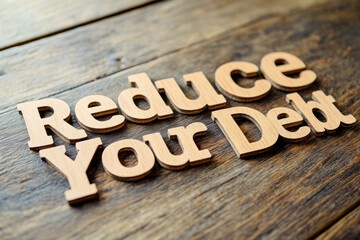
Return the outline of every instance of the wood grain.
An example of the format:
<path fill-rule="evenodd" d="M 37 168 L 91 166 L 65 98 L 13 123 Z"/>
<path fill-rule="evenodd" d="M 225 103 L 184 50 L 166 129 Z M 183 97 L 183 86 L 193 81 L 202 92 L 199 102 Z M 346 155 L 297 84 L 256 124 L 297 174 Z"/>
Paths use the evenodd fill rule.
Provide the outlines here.
<path fill-rule="evenodd" d="M 75 0 L 77 1 L 67 0 L 58 1 L 52 0 L 34 0 L 30 1 L 22 0 L 2 0 L 0 3 L 0 21 L 1 25 L 0 32 L 0 50 L 21 44 L 64 31 L 117 13 L 132 9 L 154 1 L 148 0 L 125 0 L 120 1 L 112 0 Z"/>
<path fill-rule="evenodd" d="M 0 95 L 0 112 L 7 111 L 18 103 L 33 99 L 40 99 L 77 86 L 101 79 L 107 76 L 141 63 L 149 61 L 161 56 L 223 33 L 231 29 L 273 14 L 282 13 L 294 8 L 306 7 L 313 4 L 317 0 L 295 1 L 277 0 L 273 2 L 254 1 L 252 0 L 240 1 L 224 0 L 220 2 L 211 0 L 183 0 L 158 3 L 88 25 L 71 30 L 64 33 L 0 52 L 0 89 L 8 89 Z M 247 14 L 238 14 L 244 10 Z"/>
<path fill-rule="evenodd" d="M 360 239 L 360 207 L 358 207 L 348 214 L 329 229 L 322 234 L 317 238 L 316 237 L 317 240 L 328 239 Z"/>
<path fill-rule="evenodd" d="M 26 145 L 28 138 L 23 118 L 13 108 L 0 116 L 2 138 L 0 140 L 0 234 L 4 239 L 37 238 L 81 239 L 88 238 L 125 239 L 187 239 L 191 238 L 214 239 L 304 239 L 317 236 L 358 204 L 360 197 L 360 127 L 358 123 L 352 128 L 341 128 L 331 135 L 317 137 L 313 134 L 301 143 L 277 143 L 272 151 L 240 161 L 210 116 L 210 111 L 191 116 L 175 113 L 173 118 L 166 120 L 157 120 L 147 125 L 129 123 L 115 132 L 104 134 L 89 133 L 89 138 L 101 137 L 104 147 L 118 140 L 130 138 L 141 140 L 143 135 L 159 132 L 164 136 L 169 127 L 186 126 L 192 122 L 202 122 L 208 127 L 208 133 L 196 140 L 201 149 L 208 149 L 214 157 L 210 163 L 180 171 L 167 170 L 157 165 L 150 175 L 141 181 L 130 183 L 114 180 L 102 168 L 100 155 L 95 157 L 90 173 L 90 182 L 98 185 L 100 200 L 69 208 L 62 194 L 69 187 L 66 179 L 49 165 L 41 161 L 38 153 L 29 151 Z M 187 88 L 180 80 L 184 74 L 202 70 L 214 86 L 214 72 L 218 66 L 231 61 L 247 61 L 259 64 L 262 55 L 274 51 L 289 52 L 300 58 L 318 77 L 313 86 L 299 93 L 308 101 L 313 91 L 322 90 L 336 99 L 336 104 L 343 113 L 352 113 L 359 122 L 360 116 L 359 78 L 358 63 L 360 59 L 359 43 L 360 3 L 355 0 L 336 0 L 329 3 L 265 19 L 234 29 L 224 34 L 101 79 L 83 85 L 54 95 L 68 103 L 73 111 L 77 100 L 92 94 L 103 94 L 115 100 L 121 90 L 128 88 L 127 76 L 145 71 L 153 81 L 173 76 L 181 87 Z M 273 89 L 263 100 L 250 103 L 240 103 L 228 100 L 228 106 L 247 106 L 265 113 L 273 107 L 289 107 L 283 92 Z M 251 124 L 240 122 L 240 126 L 250 139 L 259 139 L 259 133 Z M 29 99 L 37 95 L 29 89 L 28 82 L 24 82 L 23 92 Z M 76 153 L 74 145 L 66 145 L 68 156 L 75 159 Z M 166 141 L 174 153 L 180 153 L 180 147 L 172 141 Z M 65 82 L 61 89 L 67 89 L 67 78 L 56 76 Z M 19 97 L 3 102 L 7 104 L 20 101 Z M 55 145 L 63 145 L 63 141 L 55 136 Z M 188 89 L 184 92 L 191 98 L 196 95 Z M 37 92 L 45 92 L 50 89 L 45 86 Z M 71 65 L 73 60 L 69 59 L 65 63 Z M 88 70 L 90 65 L 86 65 L 83 71 Z M 18 84 L 7 80 L 7 84 Z M 73 126 L 80 127 L 75 120 Z M 45 85 L 39 81 L 36 86 Z M 108 52 L 102 55 L 112 55 Z"/>

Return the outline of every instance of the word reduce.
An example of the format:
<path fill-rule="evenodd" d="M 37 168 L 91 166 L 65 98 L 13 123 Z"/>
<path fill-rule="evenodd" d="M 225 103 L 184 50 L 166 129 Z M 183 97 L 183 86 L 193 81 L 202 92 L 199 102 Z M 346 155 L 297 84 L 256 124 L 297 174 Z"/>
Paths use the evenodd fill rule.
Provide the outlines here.
<path fill-rule="evenodd" d="M 257 66 L 248 62 L 230 62 L 219 67 L 215 73 L 215 84 L 223 95 L 218 94 L 202 72 L 197 72 L 184 75 L 184 79 L 187 85 L 191 85 L 198 95 L 196 99 L 188 99 L 173 78 L 156 81 L 155 86 L 145 73 L 128 76 L 132 87 L 121 92 L 118 98 L 118 104 L 123 115 L 119 115 L 116 103 L 108 97 L 100 95 L 87 96 L 79 100 L 75 107 L 76 118 L 82 127 L 89 132 L 100 133 L 115 131 L 124 125 L 125 119 L 137 123 L 147 123 L 157 119 L 165 119 L 173 117 L 173 110 L 165 103 L 160 94 L 164 92 L 173 108 L 178 112 L 184 114 L 197 114 L 207 109 L 211 110 L 227 106 L 224 95 L 233 100 L 241 102 L 255 101 L 266 96 L 271 89 L 271 85 L 278 89 L 289 92 L 301 90 L 311 85 L 316 80 L 316 74 L 310 70 L 305 70 L 305 64 L 298 58 L 288 53 L 276 52 L 265 55 L 261 60 L 260 69 L 266 79 L 256 80 L 252 88 L 244 88 L 235 83 L 231 75 L 238 72 L 244 77 L 258 76 L 259 70 Z M 241 158 L 266 151 L 272 147 L 280 137 L 283 141 L 300 141 L 308 136 L 312 130 L 317 135 L 335 131 L 340 125 L 349 126 L 357 120 L 351 115 L 344 115 L 334 106 L 335 99 L 331 96 L 327 96 L 321 91 L 312 92 L 313 101 L 305 102 L 297 92 L 286 95 L 286 101 L 292 104 L 296 111 L 285 107 L 273 108 L 265 115 L 254 109 L 240 106 L 214 111 L 210 114 L 226 137 L 239 158 Z M 84 130 L 75 128 L 67 122 L 71 118 L 70 108 L 64 101 L 57 99 L 45 99 L 18 104 L 17 108 L 24 118 L 30 138 L 28 144 L 31 150 L 40 150 L 40 156 L 48 161 L 68 179 L 71 189 L 65 192 L 65 196 L 70 205 L 97 196 L 97 187 L 89 182 L 86 172 L 95 153 L 102 144 L 101 138 L 85 140 L 88 136 Z M 102 154 L 102 162 L 106 171 L 115 178 L 126 181 L 137 180 L 146 176 L 152 169 L 155 163 L 155 157 L 161 166 L 168 169 L 177 170 L 190 166 L 208 162 L 211 158 L 211 153 L 206 149 L 200 150 L 194 142 L 194 136 L 206 134 L 207 128 L 203 123 L 195 122 L 187 126 L 167 129 L 169 137 L 178 141 L 182 149 L 182 154 L 176 156 L 170 152 L 160 133 L 154 133 L 143 136 L 143 141 L 128 139 L 115 142 L 106 147 Z M 261 139 L 250 143 L 235 121 L 238 117 L 249 119 L 261 130 Z M 75 144 L 78 151 L 75 161 L 65 155 L 65 145 L 53 147 L 54 143 L 52 136 L 47 135 L 46 128 L 50 129 L 68 143 Z M 119 152 L 132 151 L 137 159 L 137 165 L 131 167 L 123 166 L 119 160 Z M 139 98 L 144 99 L 151 106 L 145 110 L 138 107 L 134 101 Z M 40 112 L 44 110 L 50 110 L 54 113 L 48 117 L 41 117 Z M 313 112 L 319 112 L 327 121 L 320 121 Z M 113 115 L 106 120 L 100 120 L 96 117 Z M 286 129 L 295 126 L 300 126 L 295 132 Z M 292 78 L 287 75 L 297 73 L 300 77 Z M 304 119 L 310 126 L 301 126 Z"/>

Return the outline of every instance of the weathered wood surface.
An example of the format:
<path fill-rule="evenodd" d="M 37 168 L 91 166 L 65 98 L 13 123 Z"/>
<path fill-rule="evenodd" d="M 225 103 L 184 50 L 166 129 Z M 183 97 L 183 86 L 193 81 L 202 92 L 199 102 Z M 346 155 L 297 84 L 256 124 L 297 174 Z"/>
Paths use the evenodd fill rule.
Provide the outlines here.
<path fill-rule="evenodd" d="M 0 3 L 0 21 L 1 25 L 0 32 L 0 50 L 21 44 L 57 33 L 90 22 L 124 11 L 138 7 L 154 1 L 148 0 L 123 0 L 119 1 L 113 0 L 64 0 L 60 1 L 50 0 L 33 0 L 29 1 L 25 0 L 2 0 Z"/>
<path fill-rule="evenodd" d="M 89 82 L 98 80 L 125 69 L 157 58 L 161 56 L 215 36 L 260 18 L 279 13 L 298 7 L 306 7 L 316 0 L 296 1 L 279 0 L 272 2 L 268 2 L 262 7 L 264 1 L 254 1 L 250 0 L 242 1 L 225 0 L 221 1 L 203 0 L 197 1 L 186 0 L 182 1 L 170 1 L 158 3 L 72 30 L 64 33 L 0 52 L 0 89 L 9 89 L 0 95 L 1 108 L 0 112 L 11 109 L 16 104 L 27 100 L 43 98 Z M 246 15 L 242 12 L 246 10 Z"/>
<path fill-rule="evenodd" d="M 157 166 L 149 178 L 133 183 L 122 182 L 113 179 L 104 171 L 99 154 L 90 174 L 91 182 L 96 183 L 100 192 L 100 200 L 69 208 L 62 193 L 69 187 L 66 179 L 48 164 L 41 161 L 38 153 L 29 151 L 27 147 L 28 135 L 22 118 L 15 110 L 15 103 L 35 97 L 26 82 L 19 82 L 17 86 L 25 88 L 17 94 L 25 94 L 25 99 L 10 99 L 7 103 L 12 109 L 0 115 L 2 137 L 0 141 L 0 236 L 5 239 L 34 238 L 46 239 L 53 238 L 69 239 L 98 238 L 123 239 L 179 238 L 226 239 L 230 238 L 301 239 L 317 236 L 343 217 L 360 202 L 360 159 L 359 138 L 360 128 L 358 123 L 352 128 L 340 129 L 334 134 L 322 137 L 311 136 L 301 143 L 278 143 L 273 151 L 245 160 L 239 160 L 218 128 L 211 120 L 209 111 L 193 116 L 175 115 L 172 119 L 159 121 L 144 125 L 129 123 L 122 129 L 108 134 L 89 134 L 90 138 L 101 136 L 105 146 L 117 140 L 129 138 L 141 139 L 143 135 L 159 131 L 164 136 L 168 128 L 187 125 L 197 120 L 208 125 L 209 133 L 198 141 L 200 148 L 208 148 L 214 156 L 211 163 L 181 171 L 170 171 Z M 334 96 L 342 112 L 352 114 L 360 120 L 359 78 L 358 63 L 360 59 L 359 45 L 360 5 L 358 1 L 342 1 L 338 0 L 303 10 L 266 18 L 245 26 L 235 28 L 222 35 L 160 57 L 155 54 L 144 63 L 103 78 L 62 92 L 48 95 L 65 100 L 74 109 L 75 104 L 81 97 L 93 94 L 103 94 L 115 100 L 121 90 L 128 88 L 127 75 L 146 71 L 153 80 L 174 77 L 186 89 L 180 80 L 183 74 L 202 70 L 214 86 L 214 70 L 223 63 L 236 60 L 249 61 L 258 64 L 264 54 L 274 51 L 287 51 L 300 57 L 318 76 L 315 85 L 299 94 L 310 99 L 311 92 L 319 89 Z M 285 101 L 285 93 L 274 89 L 264 100 L 252 103 L 238 103 L 228 100 L 228 106 L 248 106 L 259 110 L 264 113 L 276 106 L 289 106 Z M 251 138 L 258 138 L 259 134 L 251 125 L 246 123 L 241 125 Z M 71 157 L 75 156 L 75 146 L 65 144 Z M 172 141 L 167 141 L 175 153 L 180 148 Z M 62 74 L 52 81 L 67 81 Z M 63 64 L 71 65 L 72 59 L 64 59 Z M 55 136 L 57 146 L 65 143 Z M 45 94 L 48 88 L 44 87 L 37 92 Z M 109 59 L 111 52 L 101 53 Z M 38 66 L 47 67 L 46 62 L 40 62 Z M 90 65 L 86 65 L 82 71 L 89 71 Z M 188 96 L 193 96 L 193 92 L 187 89 Z M 29 48 L 36 49 L 34 41 Z M 79 127 L 74 116 L 74 126 Z M 70 85 L 63 84 L 66 90 Z M 174 45 L 165 50 L 174 49 Z M 0 53 L 9 53 L 11 49 Z M 22 69 L 28 71 L 28 65 Z M 185 42 L 180 47 L 191 43 Z M 40 81 L 37 87 L 44 83 Z"/>
<path fill-rule="evenodd" d="M 330 228 L 318 237 L 317 240 L 330 239 L 334 240 L 339 239 L 360 239 L 360 207 L 357 207 L 356 209 L 351 212 Z"/>

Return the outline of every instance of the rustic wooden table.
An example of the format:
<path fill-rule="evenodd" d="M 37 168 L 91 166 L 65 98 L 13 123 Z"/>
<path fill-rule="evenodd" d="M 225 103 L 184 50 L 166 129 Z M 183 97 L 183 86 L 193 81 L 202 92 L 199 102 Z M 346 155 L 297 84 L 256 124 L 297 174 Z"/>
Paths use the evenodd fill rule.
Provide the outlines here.
<path fill-rule="evenodd" d="M 184 74 L 202 70 L 214 86 L 214 70 L 221 64 L 232 61 L 248 61 L 258 64 L 264 54 L 275 51 L 284 51 L 296 55 L 306 63 L 308 68 L 316 72 L 318 77 L 315 84 L 308 89 L 299 92 L 307 101 L 315 89 L 333 95 L 339 110 L 360 119 L 360 2 L 356 0 L 241 1 L 179 0 L 160 1 L 140 0 L 73 1 L 21 0 L 16 2 L 6 0 L 0 2 L 0 134 L 0 239 L 199 239 L 360 239 L 360 128 L 358 122 L 351 128 L 341 128 L 333 134 L 317 137 L 313 134 L 301 143 L 278 142 L 272 151 L 245 159 L 238 159 L 227 140 L 210 117 L 210 111 L 188 116 L 176 113 L 172 119 L 143 124 L 126 123 L 125 127 L 108 134 L 88 134 L 89 138 L 101 137 L 105 147 L 115 141 L 128 138 L 142 139 L 143 135 L 155 132 L 166 133 L 167 128 L 187 125 L 195 121 L 204 122 L 208 128 L 208 133 L 196 142 L 202 148 L 208 148 L 213 155 L 211 163 L 178 171 L 167 170 L 157 165 L 149 177 L 136 182 L 124 182 L 113 179 L 105 172 L 101 163 L 101 153 L 97 155 L 89 172 L 91 182 L 96 183 L 100 199 L 72 207 L 67 204 L 63 192 L 69 188 L 67 180 L 49 164 L 41 160 L 38 152 L 30 151 L 27 145 L 29 138 L 23 118 L 16 110 L 16 104 L 37 99 L 53 97 L 66 101 L 73 111 L 77 101 L 86 95 L 101 94 L 116 100 L 120 91 L 129 87 L 127 76 L 145 71 L 152 80 L 174 77 L 190 97 L 195 94 L 180 81 Z M 247 106 L 265 113 L 274 106 L 289 106 L 285 101 L 285 93 L 273 88 L 269 96 L 253 103 L 240 103 L 228 100 L 228 106 Z M 241 125 L 249 138 L 258 139 L 260 134 L 248 121 Z M 76 158 L 75 146 L 66 144 L 53 133 L 56 146 L 65 144 L 69 157 Z M 173 141 L 167 141 L 173 152 L 179 152 L 180 147 Z M 81 128 L 74 118 L 73 126 Z"/>

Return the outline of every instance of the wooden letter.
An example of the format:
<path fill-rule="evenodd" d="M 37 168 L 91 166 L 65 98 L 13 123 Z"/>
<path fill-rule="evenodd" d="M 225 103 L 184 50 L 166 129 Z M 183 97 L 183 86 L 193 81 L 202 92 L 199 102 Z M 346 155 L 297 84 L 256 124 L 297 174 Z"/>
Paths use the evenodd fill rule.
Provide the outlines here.
<path fill-rule="evenodd" d="M 239 158 L 245 157 L 259 153 L 264 152 L 271 148 L 276 142 L 278 138 L 278 134 L 275 128 L 265 116 L 260 112 L 254 109 L 246 107 L 233 107 L 212 112 L 212 118 L 218 125 L 230 143 Z M 262 135 L 260 140 L 250 143 L 233 118 L 237 118 L 242 117 L 247 119 L 253 122 L 261 132 Z"/>
<path fill-rule="evenodd" d="M 165 92 L 167 97 L 174 108 L 179 112 L 185 114 L 195 114 L 200 112 L 204 110 L 208 107 L 210 109 L 214 109 L 226 106 L 226 99 L 222 95 L 217 93 L 205 76 L 202 72 L 197 72 L 193 73 L 184 75 L 184 79 L 187 85 L 192 86 L 198 96 L 196 99 L 191 99 L 187 98 L 179 86 L 176 82 L 174 78 L 172 78 L 156 81 L 155 84 L 157 88 L 160 92 Z"/>
<path fill-rule="evenodd" d="M 291 109 L 284 107 L 278 107 L 273 109 L 272 109 L 267 113 L 267 117 L 276 129 L 279 134 L 284 141 L 294 142 L 303 140 L 309 135 L 311 131 L 309 127 L 305 126 L 300 127 L 297 131 L 288 131 L 286 128 L 297 126 L 301 125 L 303 122 L 303 118 L 295 111 Z"/>
<path fill-rule="evenodd" d="M 338 110 L 334 104 L 335 100 L 331 95 L 327 96 L 320 90 L 312 93 L 312 97 L 314 101 L 305 102 L 298 93 L 294 93 L 286 95 L 286 101 L 292 104 L 296 111 L 300 113 L 316 135 L 323 135 L 325 132 L 332 133 L 340 126 L 341 122 L 344 127 L 349 126 L 355 123 L 356 119 L 351 115 L 344 115 Z M 324 122 L 320 121 L 314 114 L 314 110 L 319 113 L 327 120 Z"/>
<path fill-rule="evenodd" d="M 68 104 L 61 100 L 57 99 L 44 99 L 41 100 L 23 103 L 17 105 L 19 113 L 23 115 L 28 131 L 30 137 L 30 141 L 28 143 L 30 149 L 34 150 L 38 150 L 53 146 L 54 141 L 52 137 L 47 135 L 46 128 L 50 129 L 63 139 L 65 141 L 71 144 L 84 139 L 87 138 L 87 134 L 83 129 L 79 130 L 75 128 L 66 122 L 70 120 L 71 114 Z M 50 110 L 54 113 L 49 117 L 41 118 L 40 111 L 44 110 Z"/>
<path fill-rule="evenodd" d="M 168 169 L 177 170 L 185 168 L 188 164 L 195 165 L 207 162 L 210 160 L 211 156 L 210 152 L 206 149 L 200 151 L 194 141 L 194 137 L 206 134 L 207 128 L 204 124 L 199 122 L 195 122 L 187 126 L 186 128 L 182 127 L 172 128 L 168 130 L 168 134 L 171 139 L 177 139 L 182 149 L 183 153 L 179 155 L 175 155 L 170 152 L 165 143 L 160 133 L 155 133 L 143 136 L 144 141 L 150 145 L 154 152 L 161 166 Z"/>
<path fill-rule="evenodd" d="M 173 112 L 169 106 L 167 106 L 154 86 L 149 78 L 146 73 L 142 73 L 138 74 L 129 76 L 129 81 L 132 86 L 138 88 L 130 88 L 125 90 L 121 92 L 118 98 L 119 105 L 122 112 L 125 117 L 134 122 L 139 123 L 146 123 L 152 121 L 156 119 L 164 119 L 169 118 L 173 116 Z M 143 99 L 147 101 L 151 108 L 144 110 L 137 107 L 134 101 L 136 99 Z"/>
<path fill-rule="evenodd" d="M 307 67 L 300 59 L 293 55 L 288 53 L 282 52 L 274 52 L 268 54 L 264 56 L 261 60 L 260 68 L 266 79 L 270 81 L 275 88 L 288 92 L 301 90 L 306 88 L 312 84 L 316 80 L 316 75 L 313 71 L 309 70 L 302 71 Z M 299 72 L 300 76 L 297 78 L 292 78 L 285 75 L 286 74 L 294 74 Z M 279 63 L 280 65 L 276 65 Z"/>
<path fill-rule="evenodd" d="M 141 179 L 150 173 L 155 163 L 155 158 L 150 148 L 144 143 L 138 140 L 130 139 L 121 140 L 111 144 L 107 147 L 105 149 L 102 155 L 102 159 L 103 165 L 106 171 L 113 177 L 121 180 L 130 181 Z M 135 155 L 137 159 L 137 165 L 132 167 L 127 167 L 121 164 L 119 160 L 119 153 L 125 151 L 132 151 Z"/>
<path fill-rule="evenodd" d="M 87 200 L 96 197 L 98 191 L 95 184 L 90 184 L 86 172 L 94 156 L 96 151 L 102 144 L 101 140 L 100 138 L 96 138 L 76 143 L 76 148 L 78 152 L 77 156 L 75 161 L 70 158 L 65 154 L 66 150 L 64 145 L 59 146 L 39 151 L 41 159 L 45 159 L 67 178 L 68 181 L 71 188 L 70 190 L 65 191 L 65 197 L 69 204 L 72 204 Z"/>
<path fill-rule="evenodd" d="M 253 87 L 249 88 L 244 88 L 235 83 L 231 75 L 231 74 L 235 73 L 239 73 L 244 77 L 252 77 L 257 76 L 259 71 L 258 67 L 254 64 L 247 62 L 230 62 L 220 66 L 215 73 L 216 85 L 221 92 L 226 96 L 236 101 L 245 102 L 254 101 L 262 98 L 266 96 L 270 92 L 271 86 L 270 82 L 264 79 L 256 80 Z"/>
<path fill-rule="evenodd" d="M 91 132 L 98 133 L 104 133 L 113 131 L 118 129 L 122 127 L 125 123 L 125 119 L 122 115 L 118 115 L 112 116 L 109 120 L 100 121 L 94 118 L 97 117 L 116 113 L 118 112 L 118 108 L 114 101 L 109 98 L 105 96 L 99 95 L 92 95 L 83 98 L 77 102 L 75 109 L 76 116 L 81 126 L 85 129 Z"/>

